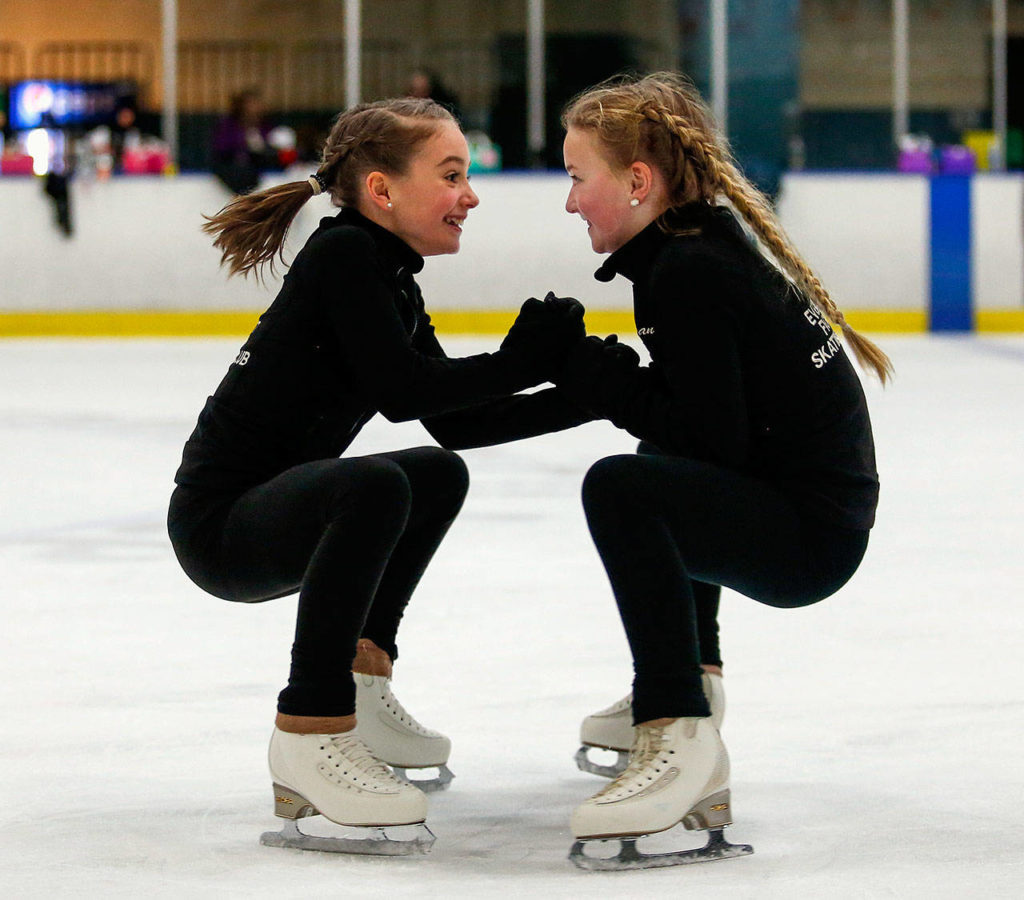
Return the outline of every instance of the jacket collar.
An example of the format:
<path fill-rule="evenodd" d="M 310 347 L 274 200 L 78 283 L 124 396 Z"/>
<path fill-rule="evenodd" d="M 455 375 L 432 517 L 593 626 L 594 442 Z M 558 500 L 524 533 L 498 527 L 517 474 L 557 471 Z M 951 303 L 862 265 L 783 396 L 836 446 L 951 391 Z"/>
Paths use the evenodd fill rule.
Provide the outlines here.
<path fill-rule="evenodd" d="M 611 254 L 593 275 L 600 282 L 610 282 L 618 273 L 635 283 L 649 271 L 656 257 L 666 242 L 676 233 L 699 231 L 706 222 L 714 207 L 699 202 L 670 209 Z M 664 231 L 659 222 L 663 222 L 671 231 Z"/>
<path fill-rule="evenodd" d="M 347 225 L 357 227 L 367 232 L 384 255 L 394 262 L 400 272 L 403 268 L 413 274 L 419 273 L 424 268 L 424 259 L 407 244 L 393 233 L 370 220 L 353 208 L 345 207 L 335 217 L 324 219 L 322 223 L 326 228 L 341 225 Z"/>

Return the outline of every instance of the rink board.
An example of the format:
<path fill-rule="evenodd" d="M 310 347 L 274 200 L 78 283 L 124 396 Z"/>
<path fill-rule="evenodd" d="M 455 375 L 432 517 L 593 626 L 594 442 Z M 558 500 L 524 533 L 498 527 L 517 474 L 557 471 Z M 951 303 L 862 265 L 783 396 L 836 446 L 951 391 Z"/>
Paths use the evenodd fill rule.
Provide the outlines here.
<path fill-rule="evenodd" d="M 208 238 L 199 231 L 203 214 L 212 214 L 230 199 L 211 177 L 191 175 L 175 177 L 123 177 L 101 182 L 82 180 L 74 184 L 75 236 L 68 241 L 57 232 L 39 181 L 33 178 L 0 178 L 0 335 L 244 335 L 280 285 L 281 269 L 258 285 L 254 279 L 226 279 Z M 429 259 L 419 277 L 429 309 L 448 333 L 501 333 L 525 298 L 552 291 L 580 298 L 590 310 L 628 315 L 632 295 L 624 278 L 603 285 L 592 278 L 600 258 L 591 252 L 583 223 L 563 211 L 568 182 L 563 174 L 479 175 L 473 180 L 482 204 L 469 215 L 459 255 Z M 916 331 L 930 327 L 934 272 L 928 177 L 879 173 L 799 173 L 786 176 L 779 209 L 782 223 L 854 324 L 871 332 Z M 970 182 L 967 272 L 956 273 L 960 284 L 966 283 L 972 323 L 980 331 L 1024 330 L 1024 242 L 1021 238 L 1022 181 L 1019 174 L 975 176 Z M 310 201 L 294 222 L 285 258 L 290 259 L 323 215 L 334 213 L 324 197 Z M 620 318 L 611 320 L 616 331 L 631 327 Z"/>

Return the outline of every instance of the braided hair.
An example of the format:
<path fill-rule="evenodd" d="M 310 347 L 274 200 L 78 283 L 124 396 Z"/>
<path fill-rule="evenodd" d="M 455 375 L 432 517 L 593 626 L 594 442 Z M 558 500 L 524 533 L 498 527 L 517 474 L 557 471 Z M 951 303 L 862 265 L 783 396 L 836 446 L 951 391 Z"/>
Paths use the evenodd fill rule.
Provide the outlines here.
<path fill-rule="evenodd" d="M 283 261 L 284 244 L 291 224 L 300 209 L 313 196 L 326 191 L 335 206 L 356 206 L 362 177 L 375 170 L 394 175 L 404 174 L 420 145 L 435 134 L 441 123 L 457 121 L 448 110 L 430 99 L 401 98 L 356 105 L 338 115 L 325 142 L 316 174 L 308 179 L 284 184 L 236 198 L 213 216 L 204 216 L 203 231 L 214 237 L 214 246 L 222 252 L 221 265 L 228 265 L 229 275 L 254 273 L 259 280 L 264 265 L 268 263 L 273 274 L 275 257 Z"/>
<path fill-rule="evenodd" d="M 607 161 L 614 166 L 627 167 L 639 159 L 657 168 L 667 181 L 670 208 L 696 202 L 714 206 L 723 196 L 754 233 L 807 304 L 815 305 L 843 334 L 861 365 L 872 369 L 884 385 L 893 373 L 891 361 L 878 346 L 853 330 L 841 310 L 784 233 L 768 199 L 741 173 L 723 136 L 718 133 L 710 111 L 693 84 L 677 73 L 663 72 L 640 77 L 615 77 L 583 92 L 569 103 L 562 116 L 563 128 L 574 127 L 595 133 Z M 665 214 L 658 221 L 663 230 L 673 230 Z"/>

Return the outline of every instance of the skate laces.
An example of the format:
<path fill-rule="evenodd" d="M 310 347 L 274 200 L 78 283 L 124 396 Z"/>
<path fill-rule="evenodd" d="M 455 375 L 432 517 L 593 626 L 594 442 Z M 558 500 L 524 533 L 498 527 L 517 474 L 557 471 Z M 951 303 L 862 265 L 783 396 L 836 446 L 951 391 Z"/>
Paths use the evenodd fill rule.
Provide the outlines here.
<path fill-rule="evenodd" d="M 339 752 L 344 758 L 349 767 L 349 771 L 355 771 L 369 778 L 383 779 L 388 782 L 402 783 L 385 764 L 376 757 L 365 742 L 356 734 L 347 732 L 339 734 L 326 736 L 326 743 Z"/>
<path fill-rule="evenodd" d="M 634 744 L 631 749 L 628 765 L 616 778 L 591 798 L 593 800 L 615 793 L 624 792 L 628 793 L 642 785 L 642 780 L 650 781 L 654 779 L 647 771 L 661 753 L 667 726 L 636 726 Z"/>
<path fill-rule="evenodd" d="M 404 708 L 391 691 L 389 680 L 385 679 L 380 682 L 380 688 L 377 693 L 380 701 L 399 721 L 403 725 L 422 736 L 429 737 L 440 737 L 439 733 L 422 725 L 410 714 Z"/>

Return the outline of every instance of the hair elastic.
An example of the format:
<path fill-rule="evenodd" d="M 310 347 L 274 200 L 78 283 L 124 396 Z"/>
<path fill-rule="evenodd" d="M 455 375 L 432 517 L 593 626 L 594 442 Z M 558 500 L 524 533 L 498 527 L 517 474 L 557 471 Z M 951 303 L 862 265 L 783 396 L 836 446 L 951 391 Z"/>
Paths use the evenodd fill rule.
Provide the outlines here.
<path fill-rule="evenodd" d="M 308 177 L 307 181 L 311 185 L 314 196 L 319 195 L 328 189 L 324 178 L 321 174 L 317 173 Z"/>

